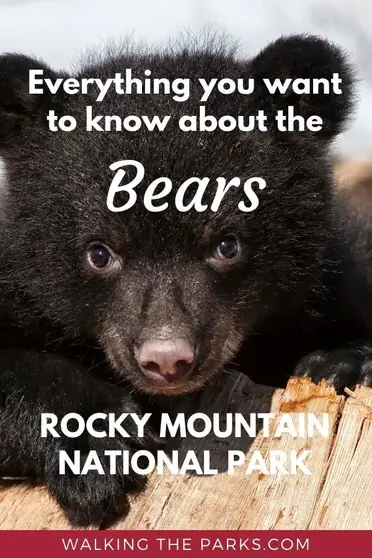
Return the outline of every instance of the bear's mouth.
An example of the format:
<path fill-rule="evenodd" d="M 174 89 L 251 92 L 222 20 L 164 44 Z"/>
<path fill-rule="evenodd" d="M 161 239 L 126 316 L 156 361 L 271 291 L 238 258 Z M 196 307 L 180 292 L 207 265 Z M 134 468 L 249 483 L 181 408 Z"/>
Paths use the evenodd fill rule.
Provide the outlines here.
<path fill-rule="evenodd" d="M 137 385 L 140 390 L 145 393 L 155 395 L 166 395 L 170 396 L 186 394 L 200 389 L 205 384 L 205 379 L 201 374 L 197 374 L 197 369 L 195 375 L 192 373 L 186 377 L 168 383 L 166 380 L 162 381 L 158 379 L 153 381 L 146 376 L 141 372 L 142 377 L 140 381 L 138 381 Z"/>
<path fill-rule="evenodd" d="M 106 355 L 111 365 L 117 376 L 123 380 L 127 380 L 134 388 L 141 392 L 151 395 L 178 395 L 187 393 L 198 390 L 202 387 L 206 380 L 216 373 L 217 369 L 205 370 L 198 361 L 188 374 L 181 374 L 172 378 L 172 382 L 155 372 L 147 371 L 146 372 L 139 367 L 135 359 L 126 358 L 121 352 L 112 346 L 106 347 Z"/>
<path fill-rule="evenodd" d="M 122 336 L 118 334 L 114 337 L 110 328 L 110 336 L 101 337 L 101 345 L 112 368 L 116 373 L 117 378 L 127 382 L 137 391 L 150 395 L 158 395 L 175 396 L 198 391 L 220 373 L 224 367 L 236 353 L 240 343 L 241 336 L 235 328 L 230 331 L 230 335 L 226 336 L 226 330 L 221 328 L 213 335 L 213 341 L 204 339 L 194 346 L 195 361 L 190 368 L 190 361 L 185 360 L 186 371 L 169 369 L 169 373 L 161 374 L 156 367 L 156 363 L 150 361 L 139 363 L 138 348 L 135 343 L 123 343 Z"/>

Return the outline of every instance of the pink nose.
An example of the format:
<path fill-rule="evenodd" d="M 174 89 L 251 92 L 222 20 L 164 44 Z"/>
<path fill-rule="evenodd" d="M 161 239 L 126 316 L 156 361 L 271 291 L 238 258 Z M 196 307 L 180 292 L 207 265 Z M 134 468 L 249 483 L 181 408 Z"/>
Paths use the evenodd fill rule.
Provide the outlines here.
<path fill-rule="evenodd" d="M 150 377 L 157 378 L 161 377 L 170 383 L 181 379 L 191 372 L 195 358 L 195 350 L 188 340 L 181 338 L 163 340 L 159 339 L 152 339 L 146 340 L 140 348 L 137 360 L 143 371 Z"/>

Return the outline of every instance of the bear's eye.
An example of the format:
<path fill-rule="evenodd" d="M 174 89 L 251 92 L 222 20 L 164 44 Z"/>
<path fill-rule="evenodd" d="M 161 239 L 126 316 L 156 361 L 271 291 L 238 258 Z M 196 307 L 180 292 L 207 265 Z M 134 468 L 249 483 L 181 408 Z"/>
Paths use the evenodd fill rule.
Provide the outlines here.
<path fill-rule="evenodd" d="M 232 234 L 229 234 L 222 238 L 216 248 L 215 255 L 222 260 L 231 260 L 236 258 L 239 253 L 239 242 L 236 236 Z"/>
<path fill-rule="evenodd" d="M 241 248 L 239 240 L 235 234 L 227 234 L 221 238 L 215 248 L 211 258 L 209 258 L 210 263 L 216 266 L 222 267 L 230 265 L 234 263 L 238 260 L 241 253 Z"/>
<path fill-rule="evenodd" d="M 106 245 L 99 243 L 93 243 L 88 246 L 87 253 L 87 259 L 90 266 L 94 272 L 99 273 L 106 273 L 118 267 L 120 264 L 117 258 L 111 250 Z"/>

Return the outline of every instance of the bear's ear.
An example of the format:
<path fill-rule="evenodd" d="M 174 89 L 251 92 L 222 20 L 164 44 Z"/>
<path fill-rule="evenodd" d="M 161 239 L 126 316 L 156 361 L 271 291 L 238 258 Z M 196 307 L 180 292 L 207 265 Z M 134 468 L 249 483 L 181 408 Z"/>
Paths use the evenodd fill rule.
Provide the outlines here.
<path fill-rule="evenodd" d="M 282 37 L 270 44 L 257 55 L 250 63 L 250 72 L 255 81 L 256 101 L 268 116 L 269 122 L 273 120 L 278 110 L 284 110 L 286 114 L 289 106 L 293 106 L 295 114 L 307 118 L 314 115 L 320 116 L 323 122 L 322 129 L 316 132 L 311 132 L 318 138 L 329 140 L 342 131 L 353 110 L 355 74 L 344 52 L 333 44 L 316 36 L 306 35 L 293 35 L 286 37 Z M 283 82 L 288 78 L 293 80 L 297 78 L 309 80 L 324 78 L 331 81 L 335 73 L 342 80 L 333 89 L 333 84 L 329 81 L 329 94 L 325 93 L 321 82 L 317 93 L 294 93 L 290 86 L 284 94 L 280 94 L 277 90 L 274 94 L 270 94 L 262 79 L 267 78 L 272 83 L 277 77 Z"/>
<path fill-rule="evenodd" d="M 22 132 L 23 125 L 27 122 L 34 121 L 40 119 L 47 125 L 46 116 L 49 111 L 62 100 L 57 98 L 49 93 L 35 94 L 29 94 L 29 71 L 42 69 L 44 78 L 56 79 L 58 76 L 48 67 L 44 63 L 26 56 L 18 54 L 6 54 L 0 56 L 0 144 L 7 140 L 15 134 Z"/>

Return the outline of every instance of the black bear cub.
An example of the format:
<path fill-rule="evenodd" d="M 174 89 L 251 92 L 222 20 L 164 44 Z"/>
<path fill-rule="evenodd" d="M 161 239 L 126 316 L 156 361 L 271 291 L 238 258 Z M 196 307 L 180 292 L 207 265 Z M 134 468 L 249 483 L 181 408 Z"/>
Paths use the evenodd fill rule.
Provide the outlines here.
<path fill-rule="evenodd" d="M 68 78 L 38 61 L 14 53 L 0 56 L 0 311 L 0 475 L 28 476 L 46 484 L 73 524 L 84 525 L 113 521 L 126 512 L 126 494 L 143 486 L 140 477 L 133 475 L 58 475 L 58 451 L 121 449 L 135 450 L 153 443 L 150 431 L 146 439 L 92 439 L 40 438 L 40 413 L 49 411 L 61 417 L 71 411 L 87 417 L 96 412 L 146 412 L 146 394 L 177 395 L 200 388 L 227 364 L 238 361 L 243 371 L 261 383 L 281 384 L 294 373 L 330 378 L 338 389 L 360 382 L 371 383 L 368 346 L 357 345 L 368 338 L 368 320 L 361 310 L 369 298 L 356 262 L 358 256 L 348 239 L 353 225 L 346 220 L 347 205 L 338 200 L 333 188 L 330 143 L 344 126 L 353 108 L 353 74 L 342 52 L 332 44 L 308 35 L 278 39 L 251 60 L 241 60 L 222 47 L 185 48 L 152 54 L 119 53 L 83 67 L 77 77 L 108 79 L 130 67 L 138 78 L 149 68 L 154 78 L 191 78 L 192 92 L 188 101 L 176 103 L 168 94 L 120 96 L 110 91 L 99 105 L 94 104 L 94 95 L 29 94 L 29 70 L 42 68 L 46 79 Z M 206 104 L 207 112 L 218 118 L 227 114 L 235 117 L 266 111 L 268 131 L 180 132 L 176 121 L 185 114 L 197 114 L 202 92 L 197 78 L 255 78 L 256 89 L 251 95 L 212 93 Z M 93 105 L 104 115 L 172 115 L 164 131 L 101 132 L 84 130 L 86 105 Z M 106 201 L 113 174 L 109 167 L 117 161 L 134 161 L 144 166 L 145 176 L 137 188 L 138 200 L 127 212 L 109 212 Z M 268 95 L 261 78 L 331 78 L 337 72 L 342 81 L 342 93 Z M 248 213 L 239 209 L 243 188 L 229 188 L 217 212 L 211 209 L 217 177 L 240 178 L 262 177 L 266 183 L 257 210 Z M 179 212 L 174 206 L 178 185 L 193 176 L 212 179 L 202 198 L 207 210 Z M 317 114 L 324 124 L 319 132 L 277 132 L 274 114 L 290 106 L 305 118 Z M 147 185 L 164 175 L 173 181 L 166 211 L 150 212 L 142 204 Z M 79 124 L 73 132 L 50 132 L 45 118 L 51 109 L 59 116 L 73 115 Z M 124 192 L 114 199 L 118 207 L 126 202 Z M 126 176 L 133 180 L 133 167 Z"/>

